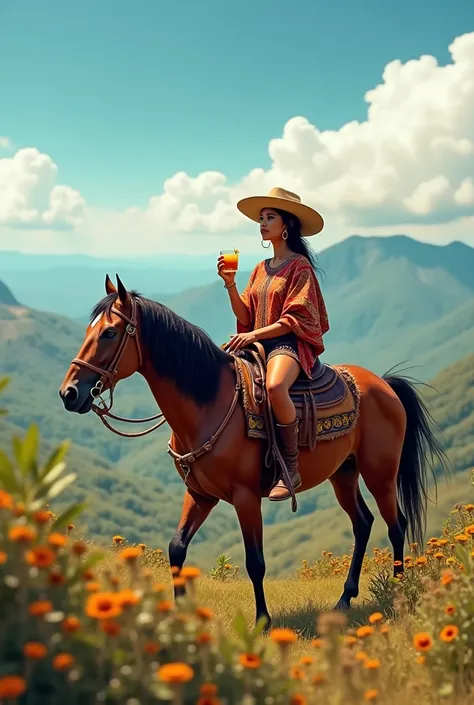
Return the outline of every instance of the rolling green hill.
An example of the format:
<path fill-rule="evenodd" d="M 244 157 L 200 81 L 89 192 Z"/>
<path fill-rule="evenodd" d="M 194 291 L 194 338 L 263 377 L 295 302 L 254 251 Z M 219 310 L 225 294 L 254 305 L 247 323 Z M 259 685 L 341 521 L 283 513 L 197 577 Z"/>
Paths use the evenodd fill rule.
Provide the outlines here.
<path fill-rule="evenodd" d="M 460 359 L 474 350 L 474 280 L 468 276 L 469 267 L 474 271 L 473 249 L 456 243 L 446 248 L 425 245 L 402 237 L 388 238 L 352 238 L 321 255 L 321 265 L 326 273 L 323 283 L 332 327 L 327 339 L 326 361 L 359 363 L 380 373 L 403 360 L 422 367 L 413 369 L 414 377 L 427 380 L 442 370 L 435 383 L 441 394 L 427 393 L 444 432 L 445 443 L 458 473 L 449 491 L 440 495 L 442 502 L 462 499 L 469 487 L 459 478 L 474 461 L 473 356 Z M 37 423 L 48 445 L 69 437 L 73 441 L 72 460 L 79 470 L 78 496 L 89 495 L 92 503 L 88 520 L 92 532 L 104 537 L 119 532 L 131 539 L 157 545 L 168 541 L 178 520 L 183 488 L 165 448 L 170 429 L 139 439 L 123 439 L 107 431 L 93 414 L 79 417 L 65 413 L 57 390 L 83 339 L 85 326 L 55 313 L 47 313 L 20 305 L 9 288 L 0 286 L 0 375 L 13 377 L 2 401 L 10 410 L 9 421 L 0 434 L 2 448 L 11 425 L 23 431 L 32 421 Z M 327 483 L 301 496 L 297 516 L 292 515 L 288 504 L 265 504 L 268 551 L 274 570 L 280 571 L 294 565 L 295 557 L 310 558 L 310 548 L 337 546 L 338 550 L 352 541 L 350 527 L 340 510 L 335 511 L 332 487 Z M 186 291 L 165 300 L 179 313 L 207 329 L 217 341 L 227 338 L 234 324 L 225 292 L 219 283 Z M 217 550 L 230 551 L 236 559 L 241 541 L 232 507 L 218 506 L 193 545 L 190 553 L 203 562 L 213 560 Z M 114 410 L 126 416 L 142 417 L 156 412 L 156 405 L 143 379 L 137 375 L 119 385 Z M 102 281 L 95 298 L 102 297 Z M 445 371 L 446 364 L 458 363 Z"/>

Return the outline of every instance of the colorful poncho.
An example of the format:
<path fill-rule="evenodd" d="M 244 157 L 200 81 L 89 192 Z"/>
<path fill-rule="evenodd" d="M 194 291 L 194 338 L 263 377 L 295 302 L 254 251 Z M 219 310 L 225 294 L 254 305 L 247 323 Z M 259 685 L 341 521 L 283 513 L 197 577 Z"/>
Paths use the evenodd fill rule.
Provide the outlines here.
<path fill-rule="evenodd" d="M 253 331 L 277 323 L 286 324 L 297 337 L 299 361 L 305 374 L 310 377 L 316 358 L 324 352 L 323 336 L 329 329 L 327 312 L 318 281 L 308 259 L 296 253 L 277 267 L 270 267 L 270 260 L 261 261 L 254 269 L 241 297 L 248 310 L 250 317 L 250 324 L 247 328 L 237 321 L 237 329 L 238 333 Z"/>

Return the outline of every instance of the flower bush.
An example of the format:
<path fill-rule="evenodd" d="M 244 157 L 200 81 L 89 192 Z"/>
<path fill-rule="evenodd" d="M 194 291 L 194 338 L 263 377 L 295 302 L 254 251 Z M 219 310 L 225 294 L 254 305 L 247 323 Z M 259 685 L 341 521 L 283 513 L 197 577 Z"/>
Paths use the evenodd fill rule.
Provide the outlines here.
<path fill-rule="evenodd" d="M 201 582 L 223 581 L 223 590 L 233 589 L 228 577 L 239 579 L 227 556 L 221 555 L 209 576 L 193 566 L 171 567 L 160 549 L 130 544 L 118 533 L 101 550 L 78 534 L 75 524 L 85 506 L 73 505 L 56 514 L 50 509 L 76 479 L 66 466 L 67 443 L 61 444 L 42 465 L 38 462 L 39 432 L 32 425 L 23 438 L 14 437 L 11 452 L 0 452 L 0 705 L 93 705 L 157 705 L 161 703 L 208 705 L 261 705 L 326 703 L 405 702 L 407 697 L 416 697 L 419 705 L 442 702 L 468 705 L 474 683 L 473 649 L 474 645 L 474 504 L 456 505 L 439 538 L 431 538 L 424 549 L 411 545 L 403 581 L 392 579 L 393 559 L 388 550 L 376 550 L 364 560 L 364 570 L 371 582 L 371 598 L 378 597 L 377 607 L 363 623 L 348 622 L 348 614 L 329 612 L 318 615 L 315 638 L 305 638 L 285 623 L 277 624 L 266 633 L 263 620 L 251 629 L 242 613 L 235 611 L 231 631 L 199 597 Z M 298 576 L 305 581 L 336 576 L 349 564 L 350 556 L 336 557 L 326 551 L 311 568 L 304 564 Z M 174 599 L 174 587 L 184 594 Z"/>

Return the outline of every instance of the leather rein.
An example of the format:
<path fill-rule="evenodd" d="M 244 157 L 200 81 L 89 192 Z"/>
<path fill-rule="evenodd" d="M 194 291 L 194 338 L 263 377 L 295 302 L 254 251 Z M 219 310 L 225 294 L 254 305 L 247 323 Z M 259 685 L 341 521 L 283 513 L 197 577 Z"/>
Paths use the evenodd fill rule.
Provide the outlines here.
<path fill-rule="evenodd" d="M 71 364 L 76 364 L 87 368 L 99 374 L 100 378 L 90 392 L 90 396 L 95 400 L 99 399 L 100 405 L 92 404 L 92 410 L 109 430 L 120 436 L 136 438 L 144 436 L 159 428 L 166 423 L 163 413 L 141 419 L 132 419 L 115 415 L 111 411 L 113 404 L 113 393 L 117 380 L 118 368 L 126 347 L 127 343 L 131 339 L 135 341 L 139 362 L 138 370 L 142 367 L 143 359 L 139 338 L 137 334 L 137 305 L 135 299 L 131 297 L 131 317 L 127 316 L 121 311 L 112 306 L 111 311 L 127 323 L 116 352 L 111 361 L 105 368 L 101 368 L 79 358 L 74 358 Z M 240 382 L 237 375 L 234 395 L 227 413 L 216 432 L 204 443 L 194 451 L 181 455 L 172 449 L 169 440 L 167 450 L 169 454 L 180 466 L 184 474 L 186 482 L 190 469 L 190 465 L 203 455 L 212 450 L 213 446 L 228 424 L 238 403 L 240 390 Z M 133 433 L 126 433 L 112 427 L 106 417 L 125 423 L 144 423 L 159 419 L 158 423 L 147 429 Z M 105 382 L 109 384 L 110 399 L 108 406 L 102 396 Z"/>

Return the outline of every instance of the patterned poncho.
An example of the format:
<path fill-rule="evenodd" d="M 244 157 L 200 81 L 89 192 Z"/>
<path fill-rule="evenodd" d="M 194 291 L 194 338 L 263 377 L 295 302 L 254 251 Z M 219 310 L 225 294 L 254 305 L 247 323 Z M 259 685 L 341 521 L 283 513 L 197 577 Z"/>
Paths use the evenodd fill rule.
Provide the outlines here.
<path fill-rule="evenodd" d="M 261 262 L 254 268 L 247 285 L 241 295 L 250 315 L 250 324 L 247 328 L 237 321 L 237 329 L 238 333 L 256 330 L 277 323 L 286 324 L 298 338 L 298 354 L 301 366 L 305 374 L 309 377 L 317 356 L 321 355 L 324 350 L 323 336 L 329 329 L 327 312 L 318 281 L 308 259 L 301 255 L 295 254 L 277 267 L 271 267 L 269 259 Z"/>

